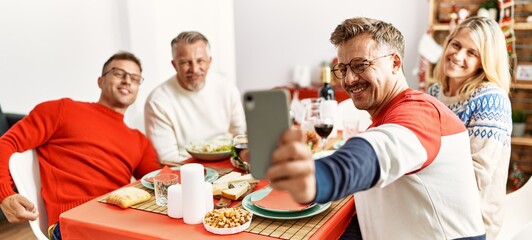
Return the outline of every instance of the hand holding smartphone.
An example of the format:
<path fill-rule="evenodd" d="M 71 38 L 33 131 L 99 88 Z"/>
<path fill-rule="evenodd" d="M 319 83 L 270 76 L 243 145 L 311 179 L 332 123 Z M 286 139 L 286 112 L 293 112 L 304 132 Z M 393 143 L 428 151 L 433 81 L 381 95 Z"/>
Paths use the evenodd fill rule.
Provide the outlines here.
<path fill-rule="evenodd" d="M 248 141 L 250 171 L 253 177 L 257 179 L 264 179 L 267 168 L 270 166 L 272 153 L 275 149 L 280 138 L 286 129 L 289 128 L 291 123 L 289 113 L 289 96 L 286 90 L 271 90 L 251 91 L 245 93 L 243 101 L 246 118 Z"/>

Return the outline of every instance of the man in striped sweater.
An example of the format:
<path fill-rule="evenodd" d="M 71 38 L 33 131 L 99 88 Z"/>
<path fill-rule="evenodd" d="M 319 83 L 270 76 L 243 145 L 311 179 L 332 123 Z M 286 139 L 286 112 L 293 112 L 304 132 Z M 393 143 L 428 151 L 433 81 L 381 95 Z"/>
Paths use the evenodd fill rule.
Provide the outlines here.
<path fill-rule="evenodd" d="M 354 194 L 357 214 L 343 236 L 347 239 L 485 239 L 485 230 L 482 222 L 479 198 L 469 148 L 469 138 L 466 130 L 455 114 L 437 100 L 423 93 L 408 88 L 402 67 L 404 54 L 404 39 L 401 33 L 389 23 L 367 18 L 355 18 L 346 20 L 337 27 L 331 36 L 331 41 L 337 48 L 339 62 L 332 70 L 357 107 L 370 113 L 373 122 L 366 132 L 350 139 L 332 155 L 313 162 L 309 148 L 305 146 L 305 135 L 301 129 L 290 129 L 286 131 L 272 157 L 272 164 L 266 173 L 273 188 L 289 191 L 294 199 L 302 203 L 314 202 L 323 203 Z"/>

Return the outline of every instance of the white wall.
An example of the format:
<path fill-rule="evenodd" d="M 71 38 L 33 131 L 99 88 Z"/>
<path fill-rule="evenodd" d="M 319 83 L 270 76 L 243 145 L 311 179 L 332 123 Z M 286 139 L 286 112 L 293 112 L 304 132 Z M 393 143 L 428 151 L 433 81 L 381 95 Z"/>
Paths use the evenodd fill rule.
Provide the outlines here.
<path fill-rule="evenodd" d="M 319 78 L 318 65 L 323 61 L 331 61 L 336 54 L 336 50 L 329 40 L 330 34 L 343 19 L 360 16 L 375 18 L 391 22 L 405 35 L 406 44 L 404 69 L 410 86 L 417 89 L 417 78 L 412 75 L 412 70 L 417 66 L 419 59 L 417 48 L 418 41 L 427 28 L 428 10 L 428 0 L 333 0 L 325 1 L 303 0 L 271 0 L 267 1 L 257 0 L 235 0 L 235 22 L 237 70 L 238 86 L 243 91 L 258 88 L 270 88 L 288 84 L 292 79 L 292 69 L 297 64 L 304 64 L 312 67 L 312 78 L 316 83 Z"/>
<path fill-rule="evenodd" d="M 171 64 L 171 52 L 170 41 L 183 31 L 199 31 L 207 37 L 211 45 L 211 54 L 213 58 L 210 71 L 223 75 L 229 80 L 231 84 L 235 84 L 236 80 L 234 27 L 233 0 L 159 0 L 155 1 L 131 0 L 128 3 L 128 20 L 131 31 L 130 35 L 131 51 L 142 56 L 144 71 L 143 75 L 147 78 L 142 86 L 143 90 L 139 94 L 137 101 L 128 109 L 126 115 L 128 123 L 142 130 L 144 126 L 143 112 L 145 100 L 152 89 L 176 73 Z"/>
<path fill-rule="evenodd" d="M 94 102 L 98 100 L 100 91 L 97 85 L 97 80 L 104 62 L 113 54 L 120 50 L 131 51 L 141 59 L 145 81 L 142 86 L 137 100 L 126 113 L 126 122 L 133 127 L 143 129 L 143 108 L 146 97 L 153 88 L 170 77 L 175 71 L 170 63 L 171 57 L 170 42 L 180 31 L 195 30 L 202 32 L 211 41 L 213 60 L 211 69 L 225 75 L 234 82 L 236 74 L 234 29 L 232 0 L 160 0 L 154 1 L 132 0 L 18 0 L 16 1 L 0 1 L 0 104 L 5 112 L 27 113 L 37 104 L 43 101 L 68 97 L 78 100 Z"/>
<path fill-rule="evenodd" d="M 242 92 L 250 89 L 275 87 L 288 84 L 291 79 L 293 65 L 306 64 L 314 67 L 313 78 L 318 79 L 317 67 L 321 61 L 331 60 L 337 52 L 328 40 L 331 32 L 345 17 L 364 16 L 382 19 L 394 23 L 406 37 L 406 54 L 405 71 L 412 87 L 417 87 L 417 79 L 410 74 L 418 62 L 417 41 L 426 29 L 428 0 L 371 0 L 332 0 L 326 1 L 304 0 L 161 0 L 154 1 L 132 0 L 0 0 L 0 104 L 5 112 L 27 113 L 37 104 L 43 101 L 67 97 L 83 101 L 98 101 L 100 91 L 96 82 L 106 59 L 119 50 L 131 51 L 141 59 L 146 79 L 142 86 L 137 101 L 126 113 L 126 122 L 131 126 L 143 129 L 142 113 L 145 99 L 151 90 L 174 73 L 171 63 L 170 40 L 183 30 L 196 30 L 205 34 L 211 42 L 213 58 L 212 69 L 232 79 L 237 79 L 237 84 Z"/>
<path fill-rule="evenodd" d="M 97 78 L 101 73 L 102 66 L 106 59 L 116 51 L 122 49 L 127 49 L 127 36 L 120 13 L 122 3 L 118 1 L 85 1 L 79 0 L 71 1 L 49 0 L 44 1 L 34 0 L 20 0 L 16 1 L 0 1 L 0 103 L 4 111 L 12 111 L 22 113 L 28 113 L 37 103 L 47 100 L 68 97 L 89 101 L 98 101 L 99 91 L 97 84 Z"/>

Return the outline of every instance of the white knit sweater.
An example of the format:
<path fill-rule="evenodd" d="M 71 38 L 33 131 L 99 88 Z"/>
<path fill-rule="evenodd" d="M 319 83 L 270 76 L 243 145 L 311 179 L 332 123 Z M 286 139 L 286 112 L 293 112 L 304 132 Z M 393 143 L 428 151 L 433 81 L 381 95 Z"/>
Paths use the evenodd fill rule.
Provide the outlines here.
<path fill-rule="evenodd" d="M 197 92 L 191 92 L 180 86 L 175 75 L 154 89 L 150 94 L 145 105 L 145 124 L 147 137 L 151 140 L 158 154 L 159 160 L 174 161 L 181 161 L 190 157 L 185 148 L 188 143 L 200 140 L 205 140 L 221 136 L 228 136 L 245 133 L 245 117 L 240 94 L 235 85 L 220 77 L 216 78 L 208 74 L 204 88 Z"/>

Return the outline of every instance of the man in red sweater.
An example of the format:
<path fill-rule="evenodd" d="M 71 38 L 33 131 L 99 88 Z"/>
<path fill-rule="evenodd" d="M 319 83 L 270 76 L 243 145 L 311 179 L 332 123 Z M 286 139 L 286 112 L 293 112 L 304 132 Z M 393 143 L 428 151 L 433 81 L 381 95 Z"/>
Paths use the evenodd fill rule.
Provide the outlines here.
<path fill-rule="evenodd" d="M 155 150 L 151 144 L 141 132 L 129 128 L 123 121 L 125 110 L 135 101 L 142 79 L 141 74 L 142 70 L 140 62 L 132 53 L 120 52 L 110 57 L 103 67 L 102 74 L 98 79 L 98 85 L 102 92 L 97 103 L 79 102 L 66 98 L 39 104 L 26 116 L 0 138 L 0 206 L 9 222 L 18 223 L 36 219 L 39 214 L 31 201 L 13 191 L 13 183 L 8 170 L 9 159 L 13 153 L 35 148 L 38 157 L 41 171 L 42 195 L 48 215 L 48 224 L 53 225 L 58 223 L 60 214 L 83 203 L 128 184 L 132 176 L 138 179 L 147 173 L 160 168 Z M 52 235 L 60 238 L 59 228 L 57 227 Z"/>

